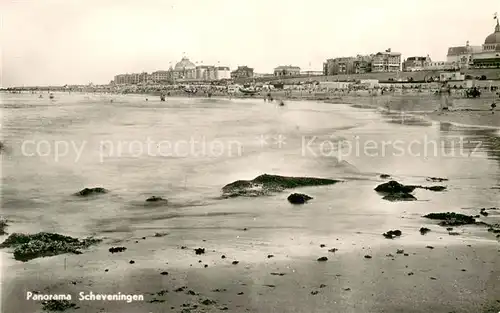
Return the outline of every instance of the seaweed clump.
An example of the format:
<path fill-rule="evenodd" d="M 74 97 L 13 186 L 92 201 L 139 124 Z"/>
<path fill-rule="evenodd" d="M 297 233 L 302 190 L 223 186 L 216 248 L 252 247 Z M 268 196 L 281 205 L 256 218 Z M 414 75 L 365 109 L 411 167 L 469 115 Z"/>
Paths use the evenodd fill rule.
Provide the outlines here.
<path fill-rule="evenodd" d="M 476 222 L 475 218 L 472 216 L 470 216 L 458 213 L 451 212 L 447 212 L 445 213 L 431 213 L 424 216 L 426 218 L 437 220 L 442 220 L 439 223 L 440 226 L 457 226 L 471 224 L 475 224 Z"/>
<path fill-rule="evenodd" d="M 263 174 L 251 180 L 239 180 L 226 185 L 222 189 L 223 197 L 226 198 L 241 196 L 253 197 L 267 195 L 276 192 L 281 192 L 287 189 L 302 187 L 313 186 L 331 185 L 340 182 L 339 180 L 321 178 L 307 177 L 297 177 Z"/>
<path fill-rule="evenodd" d="M 25 262 L 36 258 L 53 256 L 66 253 L 81 254 L 80 249 L 84 249 L 101 241 L 100 239 L 88 238 L 81 240 L 75 238 L 54 233 L 41 232 L 36 234 L 26 234 L 14 233 L 9 236 L 4 242 L 0 244 L 0 248 L 14 248 L 13 254 L 15 259 L 21 261 Z"/>

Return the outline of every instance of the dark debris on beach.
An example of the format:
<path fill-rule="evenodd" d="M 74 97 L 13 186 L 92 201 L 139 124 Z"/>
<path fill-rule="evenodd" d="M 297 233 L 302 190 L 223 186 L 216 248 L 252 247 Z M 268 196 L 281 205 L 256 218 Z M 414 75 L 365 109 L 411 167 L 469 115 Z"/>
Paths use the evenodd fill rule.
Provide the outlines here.
<path fill-rule="evenodd" d="M 383 236 L 388 239 L 393 239 L 402 235 L 402 232 L 399 230 L 390 230 L 383 234 Z"/>
<path fill-rule="evenodd" d="M 470 216 L 458 213 L 451 212 L 448 212 L 444 213 L 430 213 L 426 215 L 423 217 L 435 220 L 440 220 L 439 225 L 442 226 L 457 226 L 471 224 L 475 224 L 476 222 L 475 218 L 472 216 Z"/>
<path fill-rule="evenodd" d="M 375 191 L 385 196 L 382 198 L 389 201 L 414 201 L 418 199 L 411 194 L 417 188 L 422 189 L 439 192 L 446 190 L 446 186 L 431 186 L 409 185 L 405 185 L 393 180 L 379 185 L 375 189 Z"/>
<path fill-rule="evenodd" d="M 85 249 L 102 241 L 103 240 L 92 238 L 86 238 L 82 240 L 68 236 L 53 233 L 41 232 L 40 233 L 27 235 L 18 233 L 11 234 L 0 246 L 0 248 L 14 248 L 14 259 L 25 262 L 36 258 L 53 256 L 66 253 L 82 254 L 81 253 L 80 249 Z"/>
<path fill-rule="evenodd" d="M 274 193 L 283 191 L 289 189 L 301 187 L 314 186 L 331 185 L 340 182 L 340 180 L 322 178 L 306 177 L 293 177 L 267 174 L 263 174 L 251 180 L 239 180 L 226 185 L 222 189 L 222 198 L 231 198 L 240 196 L 253 197 L 268 195 Z"/>
<path fill-rule="evenodd" d="M 50 300 L 42 302 L 42 310 L 52 312 L 60 312 L 65 311 L 71 309 L 77 309 L 79 308 L 76 304 L 71 302 L 67 300 Z"/>
<path fill-rule="evenodd" d="M 84 197 L 102 194 L 105 194 L 109 192 L 108 190 L 102 187 L 94 187 L 92 188 L 85 188 L 78 192 L 73 195 L 77 196 Z"/>

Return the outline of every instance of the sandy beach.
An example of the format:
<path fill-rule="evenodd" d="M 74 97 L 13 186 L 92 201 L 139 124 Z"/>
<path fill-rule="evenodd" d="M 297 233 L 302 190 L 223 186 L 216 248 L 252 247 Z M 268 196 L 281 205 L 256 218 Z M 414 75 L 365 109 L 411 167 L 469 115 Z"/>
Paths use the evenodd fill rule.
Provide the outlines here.
<path fill-rule="evenodd" d="M 2 312 L 42 313 L 42 301 L 27 299 L 27 295 L 70 295 L 73 306 L 64 312 L 148 313 L 165 312 L 238 312 L 495 313 L 500 312 L 500 247 L 496 224 L 500 223 L 499 194 L 500 183 L 497 129 L 463 127 L 458 124 L 481 123 L 495 127 L 497 114 L 478 112 L 448 113 L 434 117 L 429 99 L 409 103 L 395 99 L 387 112 L 356 97 L 357 105 L 306 101 L 289 101 L 284 108 L 258 99 L 230 99 L 170 98 L 165 102 L 133 95 L 117 97 L 112 104 L 107 97 L 89 99 L 81 95 L 61 95 L 56 105 L 29 95 L 15 95 L 4 100 L 5 129 L 3 163 L 2 210 L 9 223 L 1 242 L 13 233 L 53 232 L 79 238 L 91 236 L 104 240 L 77 254 L 63 254 L 20 262 L 13 258 L 12 249 L 1 249 Z M 124 150 L 118 155 L 115 143 L 127 141 L 179 142 L 201 134 L 209 141 L 239 141 L 243 148 L 241 154 L 198 155 L 156 155 Z M 301 187 L 260 197 L 219 198 L 222 186 L 241 179 L 251 179 L 265 173 L 280 175 L 331 178 L 342 181 L 334 185 Z M 426 155 L 424 146 L 416 146 L 416 154 L 392 155 L 390 150 L 369 154 L 341 150 L 320 154 L 328 137 L 332 144 L 365 142 L 431 140 L 443 145 L 443 151 Z M 382 198 L 373 188 L 390 180 L 422 186 L 445 186 L 443 193 L 420 188 L 413 192 L 416 201 L 391 202 Z M 34 156 L 21 151 L 21 142 L 32 141 L 87 143 L 78 154 Z M 432 212 L 455 212 L 476 217 L 476 224 L 447 227 L 422 216 Z M 79 300 L 79 293 L 139 295 L 137 302 Z M 109 193 L 81 199 L 72 195 L 87 186 L 109 188 Z M 485 144 L 478 148 L 466 145 L 458 152 L 450 148 L 454 139 L 481 139 Z M 426 114 L 434 123 L 395 118 L 404 104 L 412 115 Z M 308 194 L 314 199 L 303 205 L 293 205 L 286 200 L 292 192 Z M 260 134 L 286 137 L 286 146 L 269 141 L 265 146 L 257 141 Z M 144 200 L 152 196 L 163 196 L 168 202 L 151 205 Z M 400 230 L 402 235 L 390 240 L 381 235 L 390 230 Z M 111 247 L 126 247 L 126 251 L 110 253 Z M 435 122 L 439 120 L 456 123 L 446 127 Z M 108 150 L 98 150 L 104 140 Z M 429 177 L 447 178 L 438 183 Z M 422 226 L 431 231 L 421 235 Z M 456 107 L 469 105 L 458 101 Z"/>
<path fill-rule="evenodd" d="M 290 258 L 280 255 L 268 259 L 266 253 L 252 256 L 259 262 L 247 262 L 243 257 L 237 265 L 230 264 L 238 255 L 226 255 L 227 259 L 220 259 L 222 252 L 209 250 L 204 256 L 195 256 L 193 251 L 172 251 L 153 266 L 145 259 L 144 248 L 136 249 L 133 243 L 125 243 L 132 250 L 120 255 L 106 255 L 106 251 L 95 251 L 80 257 L 65 256 L 52 258 L 49 265 L 38 265 L 36 269 L 25 269 L 23 276 L 13 281 L 3 278 L 4 312 L 38 312 L 40 305 L 37 301 L 26 301 L 26 291 L 38 291 L 42 294 L 70 294 L 77 299 L 80 292 L 100 294 L 117 293 L 143 295 L 145 300 L 128 303 L 108 301 L 73 301 L 80 307 L 76 312 L 220 312 L 226 310 L 230 312 L 439 312 L 467 313 L 472 312 L 496 313 L 500 307 L 500 286 L 497 281 L 500 274 L 498 244 L 485 242 L 480 239 L 462 238 L 453 242 L 447 242 L 448 233 L 431 235 L 421 244 L 406 244 L 404 238 L 379 246 L 359 243 L 355 251 L 344 252 L 342 247 L 353 243 L 345 242 L 340 238 L 321 249 L 318 243 L 310 243 L 315 253 L 308 257 Z M 185 262 L 194 265 L 186 270 L 168 265 L 170 259 L 182 256 Z M 314 257 L 328 256 L 328 262 L 318 262 Z M 41 268 L 59 269 L 55 276 Z M 148 241 L 156 239 L 148 238 L 135 245 L 148 245 Z M 336 253 L 326 251 L 331 247 L 339 247 Z M 404 249 L 406 254 L 397 254 L 397 249 Z M 71 268 L 64 269 L 63 258 Z M 169 240 L 167 236 L 162 241 L 167 247 Z M 135 264 L 129 264 L 129 259 L 137 260 Z M 203 246 L 211 246 L 208 240 Z M 432 244 L 433 249 L 424 247 Z M 368 260 L 365 255 L 373 257 Z"/>

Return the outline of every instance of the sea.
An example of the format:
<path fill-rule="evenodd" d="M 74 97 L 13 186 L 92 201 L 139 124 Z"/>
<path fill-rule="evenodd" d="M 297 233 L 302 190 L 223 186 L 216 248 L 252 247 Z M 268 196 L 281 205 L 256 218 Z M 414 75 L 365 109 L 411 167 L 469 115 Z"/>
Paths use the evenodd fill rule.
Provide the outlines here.
<path fill-rule="evenodd" d="M 499 129 L 429 122 L 409 112 L 402 113 L 315 101 L 286 101 L 284 106 L 258 99 L 193 98 L 167 98 L 165 102 L 154 96 L 69 93 L 54 93 L 54 99 L 49 99 L 48 94 L 3 94 L 1 96 L 2 134 L 1 201 L 2 217 L 9 221 L 8 233 L 54 232 L 77 237 L 95 236 L 112 240 L 127 240 L 157 233 L 169 233 L 169 240 L 179 245 L 208 239 L 228 249 L 247 251 L 249 258 L 257 250 L 284 251 L 288 254 L 307 254 L 311 242 L 319 243 L 341 237 L 357 241 L 356 234 L 369 234 L 364 240 L 374 245 L 385 240 L 380 233 L 398 228 L 412 240 L 423 240 L 417 230 L 431 221 L 421 218 L 425 213 L 453 211 L 476 215 L 480 208 L 497 206 L 499 202 L 500 170 Z M 221 187 L 236 180 L 252 179 L 264 173 L 279 175 L 330 178 L 342 181 L 334 185 L 302 188 L 263 197 L 221 199 Z M 403 184 L 446 185 L 448 190 L 441 192 L 416 189 L 417 202 L 388 202 L 373 190 L 376 186 L 387 181 L 382 173 Z M 73 193 L 92 187 L 105 187 L 109 193 L 89 198 L 76 197 Z M 306 193 L 314 199 L 300 206 L 289 204 L 287 198 L 291 192 Z M 483 229 L 470 230 L 470 237 L 479 240 L 495 240 Z M 169 200 L 166 204 L 152 204 L 144 201 L 153 195 Z M 442 182 L 431 182 L 428 177 L 447 178 Z"/>

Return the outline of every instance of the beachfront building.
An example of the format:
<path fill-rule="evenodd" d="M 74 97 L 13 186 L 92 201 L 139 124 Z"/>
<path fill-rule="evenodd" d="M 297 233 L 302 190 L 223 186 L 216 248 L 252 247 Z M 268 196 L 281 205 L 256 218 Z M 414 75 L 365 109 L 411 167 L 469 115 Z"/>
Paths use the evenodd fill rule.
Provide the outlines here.
<path fill-rule="evenodd" d="M 212 81 L 217 80 L 217 71 L 215 66 L 214 66 L 201 65 L 196 67 L 196 80 L 201 81 Z"/>
<path fill-rule="evenodd" d="M 307 70 L 303 70 L 305 71 L 300 71 L 300 75 L 303 76 L 320 76 L 324 75 L 323 72 L 324 71 Z"/>
<path fill-rule="evenodd" d="M 442 70 L 446 71 L 455 70 L 459 70 L 460 66 L 457 64 L 452 62 L 440 61 L 427 61 L 429 62 L 424 62 L 424 70 L 428 71 L 437 70 Z"/>
<path fill-rule="evenodd" d="M 170 81 L 172 77 L 171 74 L 171 70 L 167 71 L 163 70 L 158 70 L 160 71 L 156 71 L 150 74 L 150 81 L 157 82 L 166 82 Z"/>
<path fill-rule="evenodd" d="M 482 49 L 481 46 L 471 46 L 467 40 L 466 45 L 462 46 L 456 46 L 448 48 L 447 57 L 447 63 L 452 64 L 461 69 L 466 69 L 472 67 L 474 55 L 481 52 Z"/>
<path fill-rule="evenodd" d="M 196 80 L 196 68 L 195 64 L 190 61 L 187 57 L 183 57 L 180 62 L 177 63 L 172 71 L 172 78 L 176 81 L 183 81 Z"/>
<path fill-rule="evenodd" d="M 231 73 L 229 67 L 222 66 L 218 66 L 216 69 L 216 79 L 219 80 L 227 79 L 228 81 L 231 77 Z"/>
<path fill-rule="evenodd" d="M 324 75 L 330 76 L 332 75 L 349 74 L 353 74 L 354 72 L 354 64 L 355 58 L 353 57 L 338 57 L 340 58 L 328 59 L 324 65 Z"/>
<path fill-rule="evenodd" d="M 356 60 L 355 58 L 353 65 L 355 75 L 356 74 L 362 74 L 371 72 L 371 66 L 373 58 L 373 55 L 357 55 Z"/>
<path fill-rule="evenodd" d="M 464 81 L 466 76 L 458 71 L 456 72 L 446 72 L 440 73 L 439 77 L 440 81 Z"/>
<path fill-rule="evenodd" d="M 143 73 L 139 73 L 123 74 L 115 75 L 114 80 L 113 80 L 115 84 L 131 84 L 146 83 L 149 81 L 149 77 L 148 73 L 144 72 Z"/>
<path fill-rule="evenodd" d="M 474 54 L 473 59 L 473 66 L 476 68 L 500 68 L 500 25 L 499 20 L 500 19 L 496 18 L 496 25 L 493 33 L 492 33 L 486 37 L 484 43 L 480 52 Z"/>
<path fill-rule="evenodd" d="M 423 71 L 426 63 L 432 62 L 428 54 L 426 57 L 419 56 L 409 57 L 404 61 L 402 65 L 402 69 L 404 72 L 408 72 Z"/>
<path fill-rule="evenodd" d="M 300 67 L 296 66 L 289 65 L 285 66 L 279 66 L 274 69 L 274 76 L 299 76 L 300 74 Z"/>
<path fill-rule="evenodd" d="M 358 55 L 355 57 L 344 57 L 329 59 L 323 64 L 323 75 L 338 75 L 342 74 L 346 75 L 351 74 L 360 74 L 372 72 L 371 71 L 373 55 Z"/>
<path fill-rule="evenodd" d="M 397 72 L 401 70 L 401 53 L 397 52 L 392 52 L 390 48 L 383 52 L 379 52 L 373 55 L 371 66 L 371 72 Z"/>
<path fill-rule="evenodd" d="M 254 69 L 247 66 L 238 66 L 238 68 L 232 72 L 231 73 L 231 78 L 250 78 L 254 76 Z"/>

